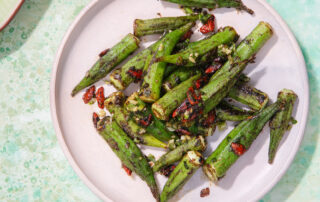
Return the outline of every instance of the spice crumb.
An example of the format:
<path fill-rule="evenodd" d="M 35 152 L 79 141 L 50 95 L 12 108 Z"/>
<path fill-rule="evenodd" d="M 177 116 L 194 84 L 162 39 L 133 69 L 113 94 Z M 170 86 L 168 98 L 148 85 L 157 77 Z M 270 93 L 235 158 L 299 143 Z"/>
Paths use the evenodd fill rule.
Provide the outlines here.
<path fill-rule="evenodd" d="M 200 193 L 200 197 L 205 197 L 209 195 L 210 194 L 210 190 L 207 186 L 207 188 L 202 189 Z"/>

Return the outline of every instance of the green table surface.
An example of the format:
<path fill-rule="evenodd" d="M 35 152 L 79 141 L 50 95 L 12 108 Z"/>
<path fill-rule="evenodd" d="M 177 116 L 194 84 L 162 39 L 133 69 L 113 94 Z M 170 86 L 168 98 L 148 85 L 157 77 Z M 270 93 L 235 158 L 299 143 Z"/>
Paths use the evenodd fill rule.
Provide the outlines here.
<path fill-rule="evenodd" d="M 0 187 L 0 201 L 100 201 L 83 183 L 75 173 L 67 161 L 57 141 L 51 119 L 49 97 L 49 91 L 50 75 L 52 68 L 55 54 L 68 27 L 82 9 L 91 1 L 89 0 L 26 0 L 20 11 L 11 23 L 0 34 Z M 267 0 L 276 9 L 288 24 L 298 40 L 306 61 L 309 78 L 311 100 L 310 105 L 310 111 L 307 128 L 304 139 L 292 165 L 280 181 L 261 201 L 320 201 L 320 154 L 319 141 L 320 82 L 320 0 Z"/>

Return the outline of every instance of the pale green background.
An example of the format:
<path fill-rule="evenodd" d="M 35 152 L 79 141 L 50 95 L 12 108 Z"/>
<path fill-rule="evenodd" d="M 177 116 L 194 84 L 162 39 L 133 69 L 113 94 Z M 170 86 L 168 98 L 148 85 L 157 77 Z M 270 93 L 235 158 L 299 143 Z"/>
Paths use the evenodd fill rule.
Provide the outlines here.
<path fill-rule="evenodd" d="M 81 10 L 91 0 L 26 0 L 19 13 L 7 28 L 0 33 L 0 170 L 0 201 L 100 201 L 97 197 L 86 187 L 73 171 L 63 154 L 57 142 L 50 115 L 49 104 L 49 89 L 50 75 L 55 54 L 63 36 L 70 24 Z M 319 103 L 320 59 L 320 0 L 268 0 L 286 21 L 294 33 L 302 49 L 307 65 L 310 83 L 311 99 L 309 120 L 304 140 L 294 161 L 289 170 L 278 184 L 260 201 L 320 201 L 320 152 L 318 135 L 319 131 L 320 109 Z"/>

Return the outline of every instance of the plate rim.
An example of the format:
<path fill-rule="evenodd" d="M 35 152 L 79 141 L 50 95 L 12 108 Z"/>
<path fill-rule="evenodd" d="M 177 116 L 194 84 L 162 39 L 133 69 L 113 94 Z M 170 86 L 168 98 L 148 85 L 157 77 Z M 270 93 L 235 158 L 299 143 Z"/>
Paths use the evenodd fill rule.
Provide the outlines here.
<path fill-rule="evenodd" d="M 67 42 L 74 29 L 89 10 L 93 8 L 100 0 L 93 0 L 81 11 L 70 25 L 61 42 L 55 57 L 51 74 L 50 87 L 50 106 L 51 116 L 55 132 L 60 146 L 63 152 L 69 163 L 75 172 L 88 188 L 97 196 L 104 201 L 113 201 L 109 198 L 89 180 L 82 170 L 78 165 L 72 155 L 62 133 L 59 123 L 56 108 L 56 82 L 58 69 L 61 57 Z M 282 168 L 278 174 L 271 182 L 266 184 L 263 189 L 261 189 L 252 196 L 251 194 L 252 200 L 256 201 L 260 199 L 272 189 L 280 180 L 287 171 L 291 165 L 300 147 L 302 141 L 304 137 L 309 113 L 310 96 L 309 87 L 309 80 L 307 72 L 307 68 L 304 57 L 302 53 L 301 49 L 294 35 L 291 30 L 283 19 L 271 5 L 265 0 L 259 0 L 257 1 L 268 10 L 275 18 L 289 38 L 295 52 L 298 57 L 298 60 L 302 61 L 303 68 L 302 72 L 303 84 L 306 90 L 305 94 L 307 95 L 304 102 L 302 118 L 301 119 L 301 125 L 300 129 L 298 133 L 303 133 L 296 140 L 292 152 L 288 156 L 287 160 Z"/>
<path fill-rule="evenodd" d="M 25 1 L 26 0 L 20 0 L 20 1 L 16 6 L 16 7 L 8 19 L 2 24 L 0 24 L 0 31 L 2 31 L 5 27 L 9 25 L 9 24 L 13 19 L 16 15 L 22 6 Z"/>

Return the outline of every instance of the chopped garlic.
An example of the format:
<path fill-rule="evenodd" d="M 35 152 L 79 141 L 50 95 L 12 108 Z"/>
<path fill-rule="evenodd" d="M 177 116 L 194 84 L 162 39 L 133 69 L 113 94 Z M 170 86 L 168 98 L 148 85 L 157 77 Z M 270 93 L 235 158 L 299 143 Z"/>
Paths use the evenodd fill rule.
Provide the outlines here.
<path fill-rule="evenodd" d="M 106 116 L 106 112 L 104 110 L 100 110 L 99 113 L 99 117 L 102 118 Z"/>

